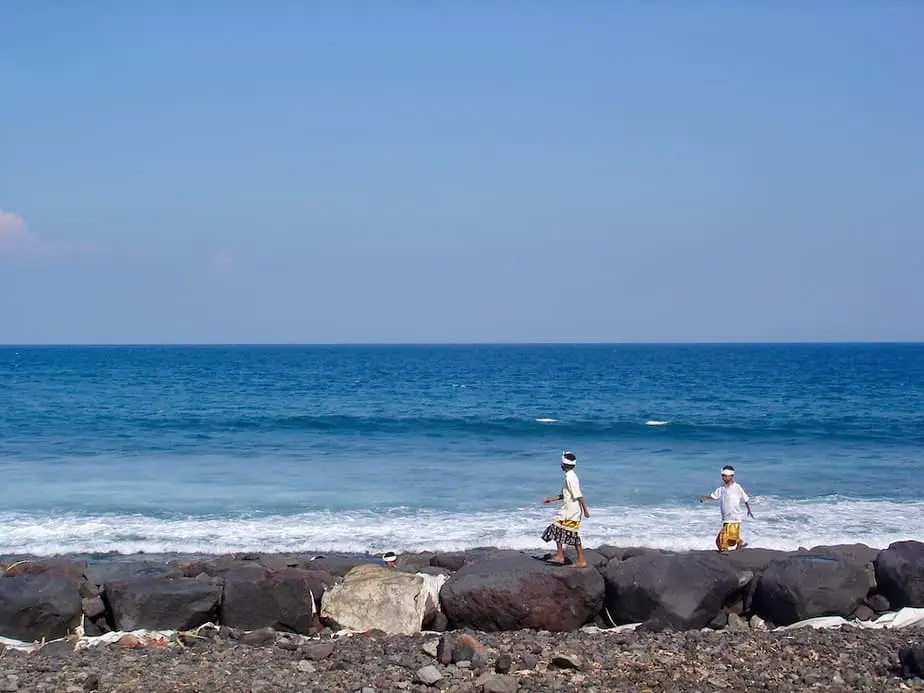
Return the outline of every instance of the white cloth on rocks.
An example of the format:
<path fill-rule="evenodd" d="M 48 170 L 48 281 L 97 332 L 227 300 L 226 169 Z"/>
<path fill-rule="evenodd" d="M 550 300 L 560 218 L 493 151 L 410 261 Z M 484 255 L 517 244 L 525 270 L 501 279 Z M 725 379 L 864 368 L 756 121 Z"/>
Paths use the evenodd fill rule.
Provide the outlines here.
<path fill-rule="evenodd" d="M 446 576 L 433 576 L 390 570 L 377 565 L 366 564 L 355 567 L 346 575 L 341 583 L 326 590 L 322 596 L 321 617 L 334 622 L 344 629 L 355 631 L 379 630 L 389 633 L 410 635 L 421 632 L 423 622 L 426 615 L 439 606 L 438 595 Z"/>

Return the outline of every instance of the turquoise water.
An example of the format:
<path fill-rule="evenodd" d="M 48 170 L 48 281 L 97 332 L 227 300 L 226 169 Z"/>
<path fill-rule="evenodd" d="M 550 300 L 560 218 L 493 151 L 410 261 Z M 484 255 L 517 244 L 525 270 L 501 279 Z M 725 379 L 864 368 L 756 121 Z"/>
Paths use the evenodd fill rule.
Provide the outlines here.
<path fill-rule="evenodd" d="M 148 347 L 0 347 L 0 468 L 4 492 L 0 508 L 0 553 L 86 551 L 354 550 L 456 548 L 487 544 L 533 548 L 551 511 L 536 501 L 559 489 L 561 449 L 573 449 L 592 513 L 583 530 L 587 541 L 682 548 L 710 547 L 718 517 L 716 506 L 700 506 L 695 498 L 717 486 L 719 467 L 730 462 L 753 497 L 756 519 L 743 529 L 752 544 L 783 548 L 837 541 L 864 541 L 876 545 L 924 533 L 924 345 L 796 345 L 584 346 Z"/>

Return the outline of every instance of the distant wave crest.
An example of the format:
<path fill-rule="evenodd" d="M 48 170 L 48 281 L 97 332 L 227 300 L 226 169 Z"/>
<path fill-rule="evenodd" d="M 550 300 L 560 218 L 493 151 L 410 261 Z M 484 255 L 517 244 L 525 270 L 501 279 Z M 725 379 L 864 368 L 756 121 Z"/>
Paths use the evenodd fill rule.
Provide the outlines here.
<path fill-rule="evenodd" d="M 510 417 L 448 416 L 398 417 L 343 414 L 306 415 L 285 416 L 248 416 L 221 418 L 189 417 L 183 418 L 153 417 L 136 420 L 141 428 L 210 435 L 228 432 L 254 432 L 297 431 L 322 433 L 326 435 L 388 435 L 440 437 L 456 437 L 463 435 L 527 438 L 544 435 L 574 439 L 601 440 L 643 438 L 654 435 L 666 436 L 674 440 L 718 442 L 809 439 L 924 444 L 924 437 L 919 430 L 908 431 L 899 426 L 856 426 L 847 421 L 802 419 L 792 420 L 751 420 L 711 422 L 679 421 L 664 419 L 632 420 L 529 418 Z M 535 423 L 556 425 L 537 427 Z"/>

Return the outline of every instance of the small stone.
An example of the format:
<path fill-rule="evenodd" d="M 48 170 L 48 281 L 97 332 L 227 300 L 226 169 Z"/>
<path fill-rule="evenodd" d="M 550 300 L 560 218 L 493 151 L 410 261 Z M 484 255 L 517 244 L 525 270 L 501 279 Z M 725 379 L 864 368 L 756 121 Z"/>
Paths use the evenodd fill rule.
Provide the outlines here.
<path fill-rule="evenodd" d="M 395 687 L 401 690 L 405 690 L 409 688 L 410 688 L 410 683 L 406 681 L 399 681 L 399 682 L 395 684 Z"/>
<path fill-rule="evenodd" d="M 839 674 L 835 674 L 832 679 L 832 684 L 834 685 L 841 686 L 845 684 L 844 680 Z"/>
<path fill-rule="evenodd" d="M 335 647 L 333 643 L 329 642 L 322 642 L 318 643 L 312 643 L 304 645 L 299 649 L 306 659 L 317 661 L 325 659 L 333 654 Z"/>
<path fill-rule="evenodd" d="M 306 659 L 303 659 L 298 662 L 296 666 L 297 670 L 301 673 L 307 674 L 311 674 L 315 672 L 316 668 L 314 664 L 310 661 Z"/>
<path fill-rule="evenodd" d="M 429 629 L 435 632 L 445 632 L 448 628 L 448 618 L 441 612 L 437 612 L 429 625 Z"/>
<path fill-rule="evenodd" d="M 451 661 L 455 663 L 463 661 L 469 661 L 472 666 L 481 668 L 487 665 L 488 661 L 488 650 L 483 644 L 473 637 L 466 634 L 462 634 L 456 638 L 454 644 L 451 655 Z"/>
<path fill-rule="evenodd" d="M 280 637 L 276 642 L 276 647 L 283 650 L 288 651 L 297 651 L 299 647 L 299 643 L 291 638 L 285 637 Z"/>
<path fill-rule="evenodd" d="M 242 644 L 252 646 L 263 646 L 274 643 L 276 639 L 276 631 L 270 628 L 265 628 L 242 634 L 239 640 Z"/>
<path fill-rule="evenodd" d="M 19 690 L 18 679 L 15 675 L 12 675 L 0 680 L 0 693 L 13 693 Z"/>
<path fill-rule="evenodd" d="M 363 687 L 360 692 L 361 693 L 375 693 L 375 689 L 372 687 Z"/>
<path fill-rule="evenodd" d="M 482 689 L 483 693 L 516 693 L 518 686 L 517 680 L 513 677 L 501 675 L 491 675 L 482 683 Z"/>
<path fill-rule="evenodd" d="M 251 687 L 251 693 L 265 693 L 272 690 L 272 686 L 270 682 L 261 679 L 257 679 L 252 682 Z"/>
<path fill-rule="evenodd" d="M 90 619 L 95 619 L 101 616 L 105 613 L 105 606 L 100 596 L 94 596 L 96 597 L 84 598 L 82 600 L 82 608 L 84 615 Z"/>
<path fill-rule="evenodd" d="M 426 685 L 432 686 L 444 678 L 442 674 L 434 665 L 427 665 L 416 672 L 417 680 Z"/>
<path fill-rule="evenodd" d="M 438 657 L 439 646 L 440 640 L 430 640 L 423 643 L 422 647 L 422 651 L 426 654 L 434 658 Z"/>
<path fill-rule="evenodd" d="M 99 676 L 95 673 L 88 673 L 88 674 L 84 682 L 84 689 L 87 691 L 94 691 L 98 690 L 99 686 Z"/>
<path fill-rule="evenodd" d="M 749 630 L 750 627 L 748 621 L 743 617 L 734 613 L 728 613 L 727 629 L 730 631 L 737 632 L 741 632 Z"/>
<path fill-rule="evenodd" d="M 581 657 L 577 655 L 562 653 L 554 655 L 551 662 L 554 667 L 561 669 L 580 669 L 583 664 Z"/>
<path fill-rule="evenodd" d="M 495 666 L 495 671 L 499 674 L 508 674 L 512 668 L 512 659 L 510 655 L 505 653 L 500 655 L 497 660 Z"/>
<path fill-rule="evenodd" d="M 571 682 L 572 684 L 577 685 L 583 684 L 586 680 L 586 676 L 582 674 L 577 674 L 572 677 Z"/>
<path fill-rule="evenodd" d="M 880 594 L 874 594 L 867 598 L 866 603 L 875 613 L 883 613 L 887 612 L 892 608 L 887 598 Z"/>
<path fill-rule="evenodd" d="M 753 615 L 749 622 L 751 630 L 756 631 L 768 631 L 769 629 L 765 621 L 759 616 Z"/>
<path fill-rule="evenodd" d="M 524 669 L 535 669 L 538 665 L 539 659 L 535 654 L 525 654 L 522 659 Z"/>
<path fill-rule="evenodd" d="M 472 665 L 472 661 L 462 660 L 464 661 L 457 662 L 456 665 L 458 669 L 471 669 Z"/>
<path fill-rule="evenodd" d="M 440 663 L 444 665 L 449 665 L 452 661 L 455 640 L 451 633 L 445 633 L 439 640 L 437 651 L 437 657 Z"/>

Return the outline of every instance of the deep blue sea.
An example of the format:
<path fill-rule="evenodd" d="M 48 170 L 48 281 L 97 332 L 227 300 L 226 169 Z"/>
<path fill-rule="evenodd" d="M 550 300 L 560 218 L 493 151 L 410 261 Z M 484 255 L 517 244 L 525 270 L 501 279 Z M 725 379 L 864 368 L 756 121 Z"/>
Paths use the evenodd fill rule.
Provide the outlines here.
<path fill-rule="evenodd" d="M 0 554 L 79 552 L 369 551 L 498 546 L 533 549 L 555 508 L 538 503 L 561 488 L 561 450 L 573 449 L 592 516 L 583 526 L 584 542 L 708 549 L 720 521 L 716 505 L 699 505 L 697 497 L 716 488 L 722 464 L 735 464 L 757 517 L 742 528 L 751 545 L 783 548 L 859 540 L 879 547 L 899 538 L 924 538 L 924 345 L 579 345 L 557 346 L 0 347 Z"/>

